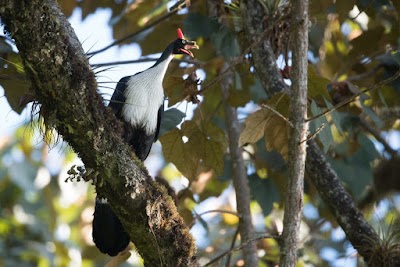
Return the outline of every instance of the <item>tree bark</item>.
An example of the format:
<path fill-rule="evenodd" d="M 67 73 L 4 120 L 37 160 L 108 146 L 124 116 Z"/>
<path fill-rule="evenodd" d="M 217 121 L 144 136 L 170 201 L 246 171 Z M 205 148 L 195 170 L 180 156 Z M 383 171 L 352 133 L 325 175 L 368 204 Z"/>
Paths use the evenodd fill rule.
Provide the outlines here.
<path fill-rule="evenodd" d="M 250 51 L 251 52 L 257 74 L 269 98 L 276 93 L 280 92 L 286 88 L 279 70 L 276 65 L 276 59 L 270 42 L 266 37 L 260 44 Z M 245 0 L 241 2 L 241 12 L 248 41 L 251 43 L 255 42 L 262 35 L 266 29 L 265 24 L 265 14 L 263 8 L 259 2 L 261 0 Z"/>
<path fill-rule="evenodd" d="M 308 125 L 305 121 L 307 114 L 307 74 L 308 32 L 308 0 L 298 0 L 293 1 L 292 12 L 292 28 L 293 44 L 292 48 L 293 58 L 293 65 L 291 74 L 292 82 L 290 100 L 289 119 L 293 126 L 290 130 L 289 143 L 288 172 L 288 183 L 283 225 L 280 266 L 296 266 L 298 243 L 298 238 L 300 226 L 303 203 L 304 173 L 305 169 L 306 149 L 306 143 L 303 141 L 307 139 Z"/>
<path fill-rule="evenodd" d="M 221 83 L 223 104 L 225 113 L 225 120 L 229 143 L 229 152 L 231 157 L 232 163 L 233 184 L 236 192 L 236 204 L 239 215 L 239 231 L 241 238 L 241 244 L 245 243 L 254 238 L 254 230 L 250 208 L 250 189 L 248 183 L 248 179 L 244 162 L 242 149 L 239 145 L 240 128 L 236 108 L 232 107 L 228 102 L 229 92 L 233 82 L 232 77 L 232 73 L 227 73 Z M 245 266 L 252 267 L 258 266 L 258 260 L 256 242 L 250 242 L 244 246 L 243 251 Z M 229 67 L 225 62 L 225 68 Z"/>
<path fill-rule="evenodd" d="M 307 174 L 312 177 L 312 181 L 319 192 L 321 197 L 329 206 L 332 213 L 346 234 L 347 238 L 358 252 L 370 266 L 400 266 L 400 247 L 392 247 L 393 251 L 387 255 L 383 252 L 389 252 L 388 247 L 385 248 L 380 238 L 373 228 L 367 222 L 360 211 L 356 206 L 351 196 L 346 191 L 337 175 L 333 170 L 318 147 L 315 140 L 308 141 L 306 168 Z"/>
<path fill-rule="evenodd" d="M 68 21 L 62 13 L 54 0 L 18 0 L 12 1 L 0 0 L 0 18 L 14 39 L 24 64 L 25 73 L 32 83 L 36 101 L 41 104 L 40 114 L 44 118 L 46 126 L 57 130 L 80 157 L 85 164 L 86 174 L 92 178 L 98 192 L 108 198 L 114 211 L 123 224 L 144 260 L 146 266 L 198 266 L 195 256 L 196 249 L 193 239 L 183 221 L 177 212 L 172 199 L 166 194 L 166 189 L 153 181 L 140 161 L 134 156 L 129 147 L 121 138 L 122 127 L 115 117 L 112 111 L 104 106 L 103 99 L 98 95 L 96 80 L 81 45 Z"/>

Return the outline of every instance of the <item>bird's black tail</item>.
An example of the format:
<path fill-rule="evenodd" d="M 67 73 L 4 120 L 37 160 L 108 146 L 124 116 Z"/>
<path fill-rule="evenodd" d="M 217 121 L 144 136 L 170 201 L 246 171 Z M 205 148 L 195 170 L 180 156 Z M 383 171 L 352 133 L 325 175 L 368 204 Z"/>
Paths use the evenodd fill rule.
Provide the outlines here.
<path fill-rule="evenodd" d="M 96 198 L 96 202 L 95 207 L 93 223 L 93 230 L 92 234 L 93 240 L 96 245 L 101 252 L 109 254 L 110 256 L 114 256 L 125 249 L 128 245 L 130 241 L 129 235 L 125 231 L 120 221 L 114 213 L 110 206 L 105 199 Z"/>

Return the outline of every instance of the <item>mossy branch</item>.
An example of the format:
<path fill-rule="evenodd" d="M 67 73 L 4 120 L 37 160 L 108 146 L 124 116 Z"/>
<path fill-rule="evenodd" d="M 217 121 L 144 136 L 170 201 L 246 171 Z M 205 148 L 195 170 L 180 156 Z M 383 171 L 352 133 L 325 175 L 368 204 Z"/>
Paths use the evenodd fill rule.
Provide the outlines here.
<path fill-rule="evenodd" d="M 123 224 L 144 260 L 147 266 L 199 266 L 194 256 L 196 250 L 193 239 L 183 221 L 177 212 L 172 200 L 167 194 L 165 188 L 153 181 L 140 161 L 133 155 L 128 145 L 124 143 L 121 137 L 122 128 L 111 111 L 104 106 L 103 100 L 98 93 L 96 79 L 81 45 L 69 23 L 54 0 L 16 0 L 12 1 L 0 0 L 0 17 L 7 30 L 12 36 L 19 50 L 27 77 L 31 80 L 36 100 L 41 104 L 41 112 L 47 127 L 55 128 L 69 144 L 84 162 L 86 169 L 99 174 L 94 181 L 97 192 L 108 198 L 115 212 Z"/>

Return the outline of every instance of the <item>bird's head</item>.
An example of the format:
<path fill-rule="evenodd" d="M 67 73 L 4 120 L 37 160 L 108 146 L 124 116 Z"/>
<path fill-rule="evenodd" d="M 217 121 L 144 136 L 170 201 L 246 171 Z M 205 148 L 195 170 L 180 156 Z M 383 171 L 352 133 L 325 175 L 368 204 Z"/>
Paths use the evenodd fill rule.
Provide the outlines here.
<path fill-rule="evenodd" d="M 185 38 L 180 28 L 179 27 L 177 31 L 178 37 L 178 38 L 174 43 L 173 50 L 173 54 L 184 54 L 194 57 L 193 53 L 189 50 L 194 49 L 199 49 L 199 47 L 196 43 L 195 41 L 190 41 L 186 39 Z"/>

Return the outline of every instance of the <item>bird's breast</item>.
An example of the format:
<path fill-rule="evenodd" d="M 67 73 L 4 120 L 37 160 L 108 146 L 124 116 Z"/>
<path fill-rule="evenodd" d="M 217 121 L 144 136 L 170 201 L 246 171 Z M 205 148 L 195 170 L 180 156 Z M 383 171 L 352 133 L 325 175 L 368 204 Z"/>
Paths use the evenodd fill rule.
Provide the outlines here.
<path fill-rule="evenodd" d="M 151 134 L 155 132 L 157 127 L 158 110 L 163 103 L 164 97 L 162 83 L 162 79 L 157 79 L 151 72 L 147 71 L 131 77 L 127 83 L 127 87 L 125 93 L 126 100 L 123 107 L 122 114 L 125 120 L 129 122 L 133 126 L 144 128 L 147 134 Z"/>

